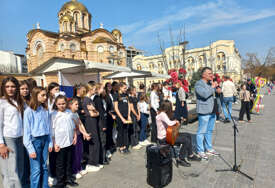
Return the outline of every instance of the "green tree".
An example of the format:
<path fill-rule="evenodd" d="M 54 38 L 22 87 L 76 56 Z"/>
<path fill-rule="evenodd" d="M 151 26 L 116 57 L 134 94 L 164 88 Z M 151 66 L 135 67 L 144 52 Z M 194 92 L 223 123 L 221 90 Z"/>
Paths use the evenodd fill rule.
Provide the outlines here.
<path fill-rule="evenodd" d="M 201 76 L 200 78 L 201 72 L 199 69 L 198 71 L 193 73 L 192 76 L 191 80 L 190 81 L 191 89 L 193 89 L 195 85 L 195 84 L 199 79 L 200 81 Z"/>

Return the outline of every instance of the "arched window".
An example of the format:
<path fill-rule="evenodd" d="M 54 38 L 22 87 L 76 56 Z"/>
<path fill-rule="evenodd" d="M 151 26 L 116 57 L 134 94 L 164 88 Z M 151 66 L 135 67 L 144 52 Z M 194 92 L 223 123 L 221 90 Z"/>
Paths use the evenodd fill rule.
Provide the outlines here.
<path fill-rule="evenodd" d="M 73 16 L 76 24 L 76 27 L 78 27 L 79 19 L 79 13 L 77 12 L 75 12 Z"/>
<path fill-rule="evenodd" d="M 139 64 L 137 64 L 137 70 L 141 70 L 141 65 Z"/>
<path fill-rule="evenodd" d="M 44 52 L 43 48 L 41 44 L 38 44 L 36 49 L 37 53 L 37 57 L 40 58 L 42 58 L 44 53 Z"/>
<path fill-rule="evenodd" d="M 72 43 L 71 42 L 70 47 L 71 52 L 75 52 L 76 50 L 76 44 Z"/>
<path fill-rule="evenodd" d="M 97 47 L 98 54 L 99 53 L 103 53 L 104 51 L 104 47 L 100 45 L 100 46 Z"/>
<path fill-rule="evenodd" d="M 65 48 L 65 46 L 63 42 L 60 46 L 60 51 L 63 52 Z"/>
<path fill-rule="evenodd" d="M 63 32 L 67 32 L 68 31 L 67 27 L 68 28 L 67 24 L 69 23 L 67 22 L 63 22 Z"/>

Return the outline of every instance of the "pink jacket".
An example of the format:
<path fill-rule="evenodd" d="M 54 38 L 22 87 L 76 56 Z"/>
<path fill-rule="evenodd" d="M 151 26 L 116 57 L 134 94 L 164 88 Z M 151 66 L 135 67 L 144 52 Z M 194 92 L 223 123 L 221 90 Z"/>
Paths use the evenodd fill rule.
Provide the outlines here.
<path fill-rule="evenodd" d="M 165 112 L 163 112 L 159 113 L 156 117 L 157 131 L 157 137 L 158 139 L 162 139 L 166 138 L 166 130 L 168 126 L 172 126 L 176 124 L 176 121 L 171 121 Z"/>

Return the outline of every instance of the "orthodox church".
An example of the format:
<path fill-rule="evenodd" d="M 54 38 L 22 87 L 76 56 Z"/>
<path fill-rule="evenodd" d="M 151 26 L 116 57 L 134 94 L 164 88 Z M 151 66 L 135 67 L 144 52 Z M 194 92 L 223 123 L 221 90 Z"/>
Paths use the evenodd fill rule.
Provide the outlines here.
<path fill-rule="evenodd" d="M 103 28 L 103 24 L 101 24 L 99 28 L 92 30 L 92 16 L 86 7 L 81 3 L 76 0 L 71 0 L 63 5 L 58 14 L 59 32 L 48 31 L 41 29 L 39 25 L 34 29 L 30 30 L 27 34 L 27 41 L 26 54 L 28 69 L 29 73 L 37 80 L 39 85 L 45 86 L 53 81 L 60 83 L 60 85 L 72 85 L 78 83 L 85 83 L 90 80 L 101 79 L 105 72 L 109 72 L 127 69 L 126 64 L 126 49 L 123 44 L 122 35 L 120 31 L 116 29 L 109 31 Z"/>

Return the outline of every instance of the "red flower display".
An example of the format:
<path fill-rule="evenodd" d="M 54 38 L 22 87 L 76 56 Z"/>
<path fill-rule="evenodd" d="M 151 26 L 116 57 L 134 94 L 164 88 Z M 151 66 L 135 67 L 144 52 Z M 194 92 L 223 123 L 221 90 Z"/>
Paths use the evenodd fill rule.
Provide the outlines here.
<path fill-rule="evenodd" d="M 170 75 L 173 81 L 174 82 L 178 80 L 178 73 L 176 72 L 172 72 Z"/>
<path fill-rule="evenodd" d="M 179 70 L 179 74 L 180 73 L 185 75 L 187 72 L 184 68 L 180 68 Z"/>

